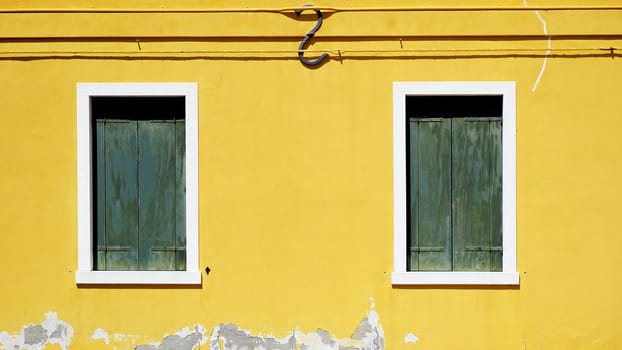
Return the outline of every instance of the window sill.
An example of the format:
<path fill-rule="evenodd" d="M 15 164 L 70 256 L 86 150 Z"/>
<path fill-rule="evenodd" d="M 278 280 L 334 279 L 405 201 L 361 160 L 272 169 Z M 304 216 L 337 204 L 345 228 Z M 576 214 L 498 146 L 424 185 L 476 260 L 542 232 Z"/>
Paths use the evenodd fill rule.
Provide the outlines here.
<path fill-rule="evenodd" d="M 393 285 L 519 285 L 519 274 L 516 272 L 392 272 L 391 279 Z"/>
<path fill-rule="evenodd" d="M 156 284 L 179 285 L 194 285 L 201 284 L 201 271 L 76 271 L 76 284 Z"/>

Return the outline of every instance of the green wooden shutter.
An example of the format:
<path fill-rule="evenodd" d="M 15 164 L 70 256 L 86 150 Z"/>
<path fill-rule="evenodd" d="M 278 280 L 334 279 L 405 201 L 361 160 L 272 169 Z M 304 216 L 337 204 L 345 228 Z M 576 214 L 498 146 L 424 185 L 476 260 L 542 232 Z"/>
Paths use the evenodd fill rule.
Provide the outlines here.
<path fill-rule="evenodd" d="M 458 271 L 492 271 L 501 269 L 501 123 L 500 118 L 452 118 L 452 162 L 453 234 L 453 270 Z"/>
<path fill-rule="evenodd" d="M 95 268 L 102 270 L 135 270 L 138 266 L 138 193 L 137 164 L 138 155 L 136 122 L 125 120 L 96 120 L 97 178 L 97 251 Z"/>
<path fill-rule="evenodd" d="M 410 271 L 442 271 L 451 270 L 451 127 L 451 120 L 446 118 L 410 118 L 409 174 L 410 188 L 410 224 L 408 265 Z"/>
<path fill-rule="evenodd" d="M 175 148 L 175 124 L 165 121 L 138 121 L 139 137 L 139 153 L 140 213 L 139 217 L 140 239 L 139 270 L 175 270 L 175 177 L 176 173 Z"/>
<path fill-rule="evenodd" d="M 96 188 L 97 192 L 96 231 L 97 252 L 94 265 L 96 270 L 185 270 L 185 128 L 184 121 L 165 120 L 161 121 L 101 119 L 95 121 L 96 146 Z"/>

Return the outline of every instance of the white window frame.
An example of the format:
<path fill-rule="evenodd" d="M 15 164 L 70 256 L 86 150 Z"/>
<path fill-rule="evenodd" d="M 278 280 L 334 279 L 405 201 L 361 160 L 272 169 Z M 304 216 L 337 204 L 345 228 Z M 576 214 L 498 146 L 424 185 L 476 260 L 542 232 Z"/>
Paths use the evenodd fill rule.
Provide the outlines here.
<path fill-rule="evenodd" d="M 76 284 L 201 284 L 201 273 L 199 269 L 198 218 L 198 100 L 196 83 L 77 83 L 77 168 L 78 192 L 78 268 L 75 274 Z M 92 138 L 91 113 L 91 98 L 104 96 L 132 97 L 137 96 L 185 96 L 186 173 L 186 271 L 93 271 L 93 229 Z"/>
<path fill-rule="evenodd" d="M 393 128 L 394 156 L 394 271 L 391 276 L 392 284 L 397 285 L 519 285 L 519 275 L 516 269 L 516 93 L 515 82 L 393 82 Z M 406 96 L 448 96 L 457 95 L 464 96 L 491 95 L 502 96 L 503 100 L 502 146 L 503 157 L 502 172 L 502 210 L 503 248 L 502 271 L 497 272 L 407 271 L 407 196 L 406 177 L 407 173 L 406 146 Z"/>

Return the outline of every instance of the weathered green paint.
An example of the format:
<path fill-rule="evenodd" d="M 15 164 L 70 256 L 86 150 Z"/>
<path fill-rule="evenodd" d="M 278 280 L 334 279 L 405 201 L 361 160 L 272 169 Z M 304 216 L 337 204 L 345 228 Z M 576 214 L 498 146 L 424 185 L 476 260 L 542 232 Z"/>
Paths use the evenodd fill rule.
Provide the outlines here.
<path fill-rule="evenodd" d="M 175 266 L 175 167 L 175 133 L 174 124 L 163 121 L 138 121 L 140 155 L 139 160 L 140 206 L 139 224 L 141 230 L 140 239 L 140 249 L 139 270 L 174 270 Z"/>
<path fill-rule="evenodd" d="M 502 271 L 503 241 L 503 225 L 502 180 L 503 167 L 502 129 L 502 120 L 500 119 L 490 123 L 490 141 L 492 145 L 492 149 L 490 158 L 493 162 L 490 167 L 491 175 L 490 174 L 491 184 L 491 198 L 490 202 L 491 216 L 490 245 L 491 243 L 491 262 L 490 271 Z"/>
<path fill-rule="evenodd" d="M 423 271 L 442 270 L 451 270 L 451 150 L 451 119 L 431 118 L 427 119 L 410 119 L 410 142 L 410 207 L 411 222 L 410 235 L 410 269 Z"/>
<path fill-rule="evenodd" d="M 444 118 L 410 118 L 409 178 L 410 184 L 410 232 L 409 269 L 413 271 L 447 270 L 462 271 L 497 271 L 501 269 L 502 255 L 501 178 L 502 172 L 501 118 L 448 117 Z"/>
<path fill-rule="evenodd" d="M 103 139 L 104 145 L 104 168 L 102 174 L 104 178 L 105 242 L 105 270 L 129 270 L 136 269 L 138 265 L 138 196 L 137 161 L 138 157 L 137 148 L 137 132 L 135 123 L 125 120 L 105 120 L 104 125 L 105 130 Z M 101 197 L 100 191 L 97 197 Z"/>
<path fill-rule="evenodd" d="M 96 251 L 94 265 L 94 270 L 104 270 L 106 266 L 106 236 L 105 213 L 105 196 L 97 194 L 105 194 L 105 163 L 103 155 L 105 152 L 104 142 L 105 134 L 105 120 L 97 120 L 95 124 L 95 153 L 94 158 L 95 162 L 96 178 L 95 190 L 96 196 L 95 229 L 97 234 L 95 235 L 96 245 Z"/>
<path fill-rule="evenodd" d="M 109 119 L 96 121 L 97 213 L 97 244 L 96 269 L 106 270 L 185 270 L 185 173 L 184 169 L 185 131 L 183 121 L 163 120 L 158 121 Z"/>
<path fill-rule="evenodd" d="M 175 147 L 176 161 L 175 170 L 176 168 L 175 179 L 176 183 L 175 196 L 176 209 L 175 216 L 175 245 L 176 249 L 175 254 L 175 266 L 176 270 L 186 270 L 186 217 L 185 196 L 186 192 L 185 181 L 186 176 L 185 149 L 185 120 L 175 120 Z"/>
<path fill-rule="evenodd" d="M 494 138 L 495 128 L 500 134 L 500 121 L 474 120 L 468 121 L 464 118 L 452 118 L 452 140 L 454 146 L 452 150 L 452 167 L 454 176 L 452 182 L 453 193 L 454 259 L 454 270 L 461 271 L 489 271 L 493 269 L 491 259 L 493 251 L 492 236 L 501 234 L 500 220 L 494 218 L 501 216 L 501 207 L 493 208 L 494 201 L 500 194 L 501 186 L 495 186 L 495 182 L 500 183 L 501 172 L 496 169 L 501 165 L 495 155 L 499 153 L 501 147 L 500 138 Z M 499 227 L 492 226 L 499 223 Z"/>

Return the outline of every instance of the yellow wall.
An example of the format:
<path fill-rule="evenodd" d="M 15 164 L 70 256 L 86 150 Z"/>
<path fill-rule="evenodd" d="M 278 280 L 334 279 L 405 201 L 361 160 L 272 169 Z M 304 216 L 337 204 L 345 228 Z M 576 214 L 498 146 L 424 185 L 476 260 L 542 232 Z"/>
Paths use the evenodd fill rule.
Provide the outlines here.
<path fill-rule="evenodd" d="M 232 323 L 256 335 L 286 338 L 295 330 L 308 334 L 326 329 L 335 338 L 348 338 L 375 305 L 388 349 L 622 349 L 621 204 L 622 150 L 622 56 L 602 48 L 622 48 L 622 10 L 462 12 L 349 12 L 328 14 L 312 50 L 330 50 L 331 60 L 317 69 L 306 68 L 296 59 L 297 42 L 315 24 L 310 13 L 304 20 L 278 13 L 121 14 L 11 13 L 7 10 L 53 8 L 56 2 L 40 1 L 5 1 L 0 4 L 0 254 L 0 344 L 16 339 L 27 326 L 40 324 L 49 310 L 73 328 L 70 349 L 125 349 L 162 340 L 163 336 L 197 324 L 203 325 L 207 336 L 221 323 Z M 517 258 L 521 284 L 517 287 L 392 287 L 390 280 L 393 263 L 392 85 L 393 81 L 517 81 Z M 212 268 L 200 287 L 76 287 L 74 276 L 77 265 L 76 82 L 198 82 L 199 92 L 199 165 L 200 265 Z M 239 1 L 177 2 L 139 0 L 133 9 L 278 7 L 302 5 L 297 2 L 265 1 L 257 4 Z M 349 2 L 335 0 L 315 4 L 337 7 L 402 6 L 501 6 L 499 1 Z M 74 9 L 126 8 L 127 1 L 74 1 L 62 5 Z M 528 6 L 595 5 L 592 1 L 528 1 Z M 99 327 L 109 334 L 109 343 L 91 337 Z M 551 41 L 550 52 L 539 16 L 545 21 Z M 506 1 L 502 6 L 521 7 L 524 1 Z M 404 341 L 409 332 L 420 339 L 415 343 Z M 617 1 L 600 1 L 598 5 L 616 5 Z"/>

